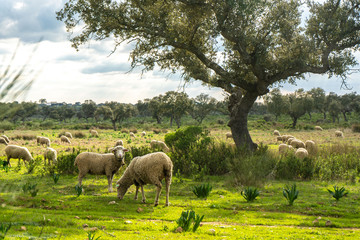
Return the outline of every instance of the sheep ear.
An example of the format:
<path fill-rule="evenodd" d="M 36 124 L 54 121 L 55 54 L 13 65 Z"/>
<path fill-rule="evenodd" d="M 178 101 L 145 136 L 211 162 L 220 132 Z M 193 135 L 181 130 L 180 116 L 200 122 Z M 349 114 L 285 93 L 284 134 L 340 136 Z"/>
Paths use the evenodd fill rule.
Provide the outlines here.
<path fill-rule="evenodd" d="M 113 146 L 112 148 L 109 148 L 108 150 L 109 152 L 113 152 L 114 150 Z"/>
<path fill-rule="evenodd" d="M 124 152 L 128 152 L 129 150 L 124 148 L 123 151 Z"/>

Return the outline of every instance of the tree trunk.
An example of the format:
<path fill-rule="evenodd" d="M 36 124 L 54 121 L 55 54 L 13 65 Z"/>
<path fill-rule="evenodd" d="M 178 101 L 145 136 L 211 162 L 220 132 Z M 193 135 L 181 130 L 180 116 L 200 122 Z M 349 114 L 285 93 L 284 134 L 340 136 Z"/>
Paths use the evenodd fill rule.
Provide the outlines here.
<path fill-rule="evenodd" d="M 346 112 L 343 112 L 344 120 L 346 123 L 348 120 L 346 116 Z"/>
<path fill-rule="evenodd" d="M 156 116 L 157 124 L 161 124 L 161 117 L 160 116 Z"/>
<path fill-rule="evenodd" d="M 326 117 L 326 112 L 323 112 L 323 118 L 325 121 Z"/>
<path fill-rule="evenodd" d="M 249 133 L 247 124 L 248 120 L 248 114 L 251 108 L 256 100 L 258 96 L 256 93 L 247 92 L 243 97 L 240 89 L 237 92 L 232 94 L 229 99 L 229 106 L 228 106 L 230 114 L 230 120 L 228 125 L 231 129 L 233 138 L 237 147 L 240 148 L 245 147 L 251 151 L 255 151 L 257 147 L 257 144 L 253 142 Z"/>
<path fill-rule="evenodd" d="M 292 117 L 293 120 L 292 127 L 293 128 L 295 129 L 297 123 L 297 119 L 299 118 L 296 117 Z"/>
<path fill-rule="evenodd" d="M 117 131 L 116 124 L 116 120 L 111 120 L 112 122 L 113 127 L 114 131 Z"/>
<path fill-rule="evenodd" d="M 170 127 L 172 127 L 173 121 L 173 116 L 171 114 L 170 119 Z"/>

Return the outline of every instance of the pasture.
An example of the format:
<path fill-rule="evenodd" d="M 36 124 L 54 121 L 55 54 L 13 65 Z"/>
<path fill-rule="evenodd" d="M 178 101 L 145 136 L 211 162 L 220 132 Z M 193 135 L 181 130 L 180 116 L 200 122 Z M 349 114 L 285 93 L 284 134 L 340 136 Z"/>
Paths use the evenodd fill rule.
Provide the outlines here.
<path fill-rule="evenodd" d="M 158 207 L 153 206 L 156 187 L 148 184 L 145 188 L 147 203 L 142 205 L 141 200 L 134 200 L 135 186 L 132 186 L 121 202 L 116 197 L 116 192 L 108 193 L 106 176 L 86 176 L 83 181 L 84 192 L 78 197 L 74 189 L 77 183 L 77 174 L 61 174 L 56 185 L 51 175 L 47 174 L 42 160 L 30 174 L 23 163 L 19 166 L 17 160 L 11 159 L 12 166 L 8 171 L 0 170 L 0 221 L 3 227 L 12 224 L 6 235 L 6 239 L 356 239 L 360 237 L 360 191 L 358 173 L 353 181 L 339 180 L 296 180 L 268 179 L 257 187 L 261 195 L 253 202 L 247 202 L 241 195 L 244 186 L 233 185 L 231 173 L 220 176 L 204 176 L 200 179 L 189 176 L 183 176 L 174 172 L 170 195 L 170 207 L 165 207 L 165 193 L 163 188 Z M 32 136 L 42 135 L 50 138 L 54 149 L 60 154 L 70 154 L 74 148 L 82 151 L 105 152 L 119 139 L 124 140 L 124 146 L 131 149 L 132 146 L 148 146 L 151 139 L 164 140 L 165 133 L 156 134 L 150 131 L 142 138 L 139 129 L 135 139 L 129 137 L 127 133 L 116 132 L 108 130 L 99 130 L 99 137 L 91 137 L 88 131 L 82 130 L 69 132 L 83 132 L 83 138 L 73 138 L 70 144 L 61 143 L 59 137 L 62 130 L 25 131 L 13 130 L 4 133 L 12 139 L 11 143 L 27 147 L 34 156 L 41 155 L 45 147 L 38 146 Z M 319 132 L 313 131 L 281 131 L 282 134 L 291 134 L 302 140 L 313 140 L 320 146 L 319 154 L 346 154 L 347 149 L 351 147 L 358 148 L 360 134 L 343 129 L 345 138 L 335 138 L 334 128 Z M 196 232 L 175 232 L 178 226 L 176 221 L 185 210 L 192 210 L 199 215 L 204 215 L 204 219 Z M 278 143 L 271 131 L 256 130 L 251 132 L 254 141 L 268 146 L 276 157 Z M 300 195 L 293 206 L 289 206 L 283 195 L 284 185 L 296 183 Z M 204 183 L 210 183 L 213 188 L 207 200 L 197 198 L 190 189 Z M 332 189 L 334 185 L 345 187 L 349 194 L 338 201 L 331 197 L 327 189 Z M 225 130 L 220 128 L 210 130 L 210 135 L 218 141 L 232 144 L 232 140 L 225 138 Z M 38 191 L 35 197 L 22 191 L 22 186 L 27 182 L 37 184 Z M 121 176 L 125 168 L 124 167 L 115 175 L 113 186 Z M 0 153 L 3 157 L 5 145 L 0 145 Z M 28 139 L 20 139 L 20 136 L 28 136 Z"/>

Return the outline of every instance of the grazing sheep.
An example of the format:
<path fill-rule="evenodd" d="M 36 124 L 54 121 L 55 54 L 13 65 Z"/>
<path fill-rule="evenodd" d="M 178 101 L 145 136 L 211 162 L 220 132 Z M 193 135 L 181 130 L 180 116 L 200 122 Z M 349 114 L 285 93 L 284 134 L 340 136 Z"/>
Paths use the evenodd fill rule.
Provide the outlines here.
<path fill-rule="evenodd" d="M 273 134 L 276 136 L 281 136 L 280 132 L 278 130 L 274 130 Z"/>
<path fill-rule="evenodd" d="M 304 159 L 302 158 L 308 157 L 308 151 L 304 148 L 298 148 L 295 153 L 295 157 L 299 158 L 300 159 Z"/>
<path fill-rule="evenodd" d="M 73 138 L 71 133 L 69 132 L 65 132 L 65 136 L 72 139 Z"/>
<path fill-rule="evenodd" d="M 61 141 L 62 142 L 63 142 L 71 144 L 70 140 L 68 139 L 69 138 L 63 135 L 60 137 Z"/>
<path fill-rule="evenodd" d="M 50 165 L 50 160 L 55 164 L 57 161 L 57 153 L 55 149 L 48 147 L 47 147 L 43 155 L 44 157 L 44 163 L 46 166 L 46 160 L 48 160 L 48 164 Z"/>
<path fill-rule="evenodd" d="M 112 187 L 112 182 L 114 174 L 125 164 L 124 160 L 125 154 L 128 150 L 121 146 L 117 146 L 111 149 L 112 153 L 102 154 L 90 152 L 85 152 L 81 153 L 76 157 L 74 165 L 78 167 L 79 173 L 78 178 L 79 184 L 81 187 L 83 177 L 88 173 L 96 175 L 106 175 L 108 180 L 108 191 L 112 192 L 113 188 Z"/>
<path fill-rule="evenodd" d="M 282 136 L 278 136 L 276 137 L 277 141 L 283 141 L 283 140 Z"/>
<path fill-rule="evenodd" d="M 169 194 L 172 175 L 173 164 L 171 160 L 165 153 L 161 152 L 155 152 L 142 156 L 133 158 L 122 177 L 117 181 L 117 197 L 122 200 L 124 196 L 130 186 L 136 184 L 135 201 L 137 198 L 139 187 L 141 188 L 142 196 L 142 202 L 145 203 L 146 199 L 144 194 L 143 185 L 148 184 L 154 184 L 157 188 L 157 192 L 154 205 L 157 206 L 159 202 L 159 196 L 161 191 L 162 185 L 161 181 L 165 178 L 166 188 L 166 206 L 169 206 Z"/>
<path fill-rule="evenodd" d="M 340 137 L 343 138 L 344 136 L 342 131 L 335 131 L 335 135 L 336 137 Z"/>
<path fill-rule="evenodd" d="M 146 136 L 146 132 L 144 130 L 141 134 L 142 137 Z"/>
<path fill-rule="evenodd" d="M 49 138 L 45 137 L 38 136 L 37 139 L 37 144 L 43 145 L 47 145 L 45 146 L 50 147 L 50 145 L 51 143 Z"/>
<path fill-rule="evenodd" d="M 8 144 L 10 142 L 9 138 L 5 135 L 1 135 L 1 137 L 5 139 L 7 142 Z"/>
<path fill-rule="evenodd" d="M 316 148 L 315 142 L 311 140 L 307 140 L 305 143 L 305 147 L 309 154 L 311 154 L 315 153 L 317 149 Z"/>
<path fill-rule="evenodd" d="M 133 132 L 129 132 L 130 137 L 136 138 L 135 134 Z"/>
<path fill-rule="evenodd" d="M 9 145 L 5 147 L 5 152 L 7 156 L 7 161 L 10 167 L 10 159 L 12 158 L 19 159 L 19 163 L 21 158 L 24 162 L 26 161 L 30 162 L 33 159 L 30 152 L 29 151 L 26 147 L 22 147 L 15 145 Z"/>
<path fill-rule="evenodd" d="M 320 126 L 315 126 L 314 129 L 319 131 L 323 131 L 323 128 Z"/>
<path fill-rule="evenodd" d="M 297 139 L 293 139 L 291 142 L 291 146 L 295 148 L 305 148 L 305 143 L 302 141 Z"/>
<path fill-rule="evenodd" d="M 118 140 L 117 142 L 116 140 L 115 146 L 123 146 L 123 141 L 122 140 Z"/>
<path fill-rule="evenodd" d="M 167 145 L 163 142 L 162 141 L 152 140 L 150 143 L 151 148 L 154 149 L 159 148 L 164 152 L 169 152 L 170 150 Z"/>
<path fill-rule="evenodd" d="M 0 144 L 8 145 L 8 143 L 5 138 L 1 137 L 0 138 Z"/>
<path fill-rule="evenodd" d="M 96 137 L 98 137 L 99 136 L 97 131 L 93 129 L 91 129 L 90 132 L 91 136 Z"/>
<path fill-rule="evenodd" d="M 294 148 L 290 145 L 284 144 L 280 144 L 278 149 L 280 154 L 282 154 L 288 152 L 290 150 L 294 150 Z"/>
<path fill-rule="evenodd" d="M 226 139 L 231 138 L 232 138 L 232 133 L 231 132 L 227 132 L 226 135 Z"/>
<path fill-rule="evenodd" d="M 287 144 L 290 145 L 291 145 L 291 143 L 294 139 L 295 141 L 295 138 L 291 137 L 287 139 Z"/>

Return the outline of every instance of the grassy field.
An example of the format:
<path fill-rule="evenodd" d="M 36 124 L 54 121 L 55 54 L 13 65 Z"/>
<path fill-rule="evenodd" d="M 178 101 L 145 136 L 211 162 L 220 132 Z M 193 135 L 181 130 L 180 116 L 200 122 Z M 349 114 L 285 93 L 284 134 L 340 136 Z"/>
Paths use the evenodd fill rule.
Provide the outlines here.
<path fill-rule="evenodd" d="M 295 182 L 268 180 L 259 190 L 261 195 L 253 202 L 248 204 L 241 195 L 242 188 L 231 185 L 231 176 L 207 177 L 201 182 L 174 174 L 170 196 L 170 207 L 165 207 L 165 195 L 163 189 L 159 206 L 154 207 L 155 187 L 149 185 L 145 187 L 147 200 L 146 204 L 133 200 L 135 187 L 131 187 L 123 200 L 118 200 L 115 193 L 107 193 L 107 181 L 105 176 L 86 176 L 83 181 L 84 193 L 77 197 L 74 187 L 77 183 L 77 175 L 61 175 L 57 185 L 50 176 L 41 174 L 42 165 L 38 166 L 33 174 L 28 174 L 24 165 L 17 169 L 18 160 L 12 160 L 12 167 L 7 173 L 0 169 L 0 221 L 2 225 L 12 224 L 5 239 L 98 239 L 170 239 L 360 239 L 360 188 L 358 183 L 309 181 L 296 181 L 300 196 L 290 207 L 282 193 L 284 186 Z M 48 136 L 52 141 L 52 146 L 60 153 L 69 151 L 74 147 L 97 152 L 104 152 L 115 143 L 116 139 L 123 139 L 126 147 L 145 145 L 152 139 L 163 140 L 164 134 L 149 133 L 145 138 L 141 138 L 139 132 L 136 139 L 130 139 L 126 133 L 99 130 L 100 138 L 90 138 L 88 131 L 84 130 L 85 138 L 72 140 L 72 145 L 61 144 L 58 137 L 61 131 L 47 130 L 45 131 L 9 131 L 5 133 L 11 138 L 20 135 L 34 136 L 39 135 Z M 291 134 L 302 140 L 312 139 L 322 147 L 343 143 L 358 146 L 359 134 L 352 133 L 348 130 L 344 129 L 345 139 L 335 138 L 334 129 L 320 132 L 310 131 L 281 132 L 285 134 Z M 195 233 L 191 232 L 176 233 L 176 221 L 184 210 L 194 210 L 196 214 L 205 215 L 202 224 Z M 253 141 L 267 145 L 276 153 L 278 143 L 270 131 L 252 131 Z M 207 200 L 199 199 L 192 193 L 191 187 L 207 182 L 214 187 Z M 45 148 L 36 145 L 36 140 L 22 140 L 12 140 L 13 144 L 27 146 L 34 155 L 40 155 Z M 334 185 L 343 186 L 349 191 L 349 195 L 337 201 L 328 193 L 327 189 L 332 189 Z M 31 197 L 29 193 L 24 193 L 21 188 L 27 182 L 36 183 L 39 190 L 35 197 Z M 213 129 L 210 134 L 220 141 L 232 142 L 225 139 L 225 130 Z M 4 156 L 4 146 L 0 145 L 0 153 Z M 113 179 L 119 179 L 124 168 Z"/>

